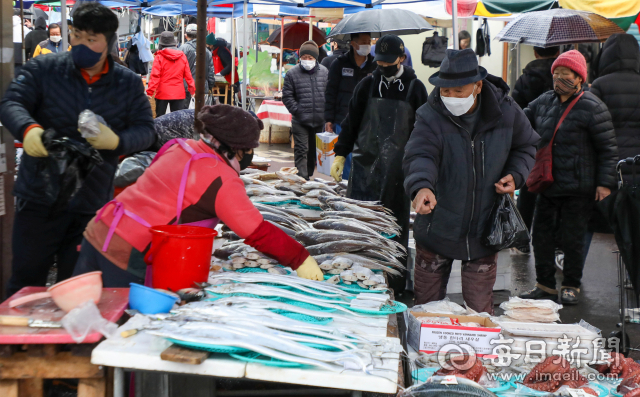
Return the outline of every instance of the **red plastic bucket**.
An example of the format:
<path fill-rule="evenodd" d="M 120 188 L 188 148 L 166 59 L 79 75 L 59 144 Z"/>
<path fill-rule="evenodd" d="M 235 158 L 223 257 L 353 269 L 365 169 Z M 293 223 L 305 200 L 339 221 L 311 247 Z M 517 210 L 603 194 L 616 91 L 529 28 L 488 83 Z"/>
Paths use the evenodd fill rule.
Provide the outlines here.
<path fill-rule="evenodd" d="M 174 291 L 186 288 L 193 287 L 195 282 L 206 282 L 210 271 L 213 243 L 217 232 L 213 229 L 195 226 L 175 225 L 151 226 L 152 239 L 151 246 L 144 258 L 146 263 L 152 265 L 152 287 Z"/>

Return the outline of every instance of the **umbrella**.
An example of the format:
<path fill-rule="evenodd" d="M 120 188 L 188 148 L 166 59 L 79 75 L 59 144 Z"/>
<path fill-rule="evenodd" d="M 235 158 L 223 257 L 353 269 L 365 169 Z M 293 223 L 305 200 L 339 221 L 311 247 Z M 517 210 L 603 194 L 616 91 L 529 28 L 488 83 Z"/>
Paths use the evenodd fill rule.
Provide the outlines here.
<path fill-rule="evenodd" d="M 635 20 L 640 12 L 640 0 L 608 0 L 604 1 L 580 0 L 559 0 L 559 4 L 562 8 L 567 9 L 586 11 L 592 12 L 605 17 L 611 20 L 626 31 Z"/>
<path fill-rule="evenodd" d="M 47 20 L 49 19 L 47 14 L 41 9 L 37 8 L 34 7 L 35 15 L 34 14 L 35 19 L 39 17 L 43 17 L 46 21 Z"/>
<path fill-rule="evenodd" d="M 557 7 L 556 0 L 521 0 L 517 1 L 509 0 L 480 0 L 478 3 L 478 7 L 482 6 L 488 12 L 492 14 L 526 13 L 528 12 L 548 10 Z"/>
<path fill-rule="evenodd" d="M 552 10 L 532 12 L 520 15 L 499 32 L 496 38 L 510 43 L 522 43 L 535 46 L 546 47 L 578 43 L 603 42 L 611 35 L 617 33 L 625 33 L 622 29 L 608 19 L 593 13 L 588 12 L 560 9 L 552 9 Z"/>
<path fill-rule="evenodd" d="M 291 23 L 284 25 L 284 39 L 283 48 L 294 50 L 298 50 L 303 43 L 309 40 L 309 23 L 298 22 L 296 23 Z M 324 32 L 315 26 L 313 26 L 313 40 L 316 44 L 320 45 L 326 42 L 326 37 Z M 272 46 L 280 48 L 280 35 L 281 29 L 278 28 L 268 37 L 267 42 Z"/>
<path fill-rule="evenodd" d="M 433 27 L 420 16 L 412 11 L 401 9 L 373 9 L 360 12 L 342 20 L 332 29 L 328 37 L 343 40 L 349 40 L 352 33 L 361 33 L 366 32 L 371 34 L 373 38 L 381 37 L 387 34 L 403 35 L 418 34 L 428 30 L 433 30 Z"/>
<path fill-rule="evenodd" d="M 633 181 L 624 182 L 620 188 L 605 199 L 599 202 L 597 206 L 609 223 L 613 230 L 617 245 L 632 283 L 636 295 L 640 294 L 640 185 L 637 184 L 634 176 Z M 633 166 L 639 162 L 632 158 L 618 162 L 618 169 L 625 163 Z M 640 155 L 635 157 L 640 160 Z"/>

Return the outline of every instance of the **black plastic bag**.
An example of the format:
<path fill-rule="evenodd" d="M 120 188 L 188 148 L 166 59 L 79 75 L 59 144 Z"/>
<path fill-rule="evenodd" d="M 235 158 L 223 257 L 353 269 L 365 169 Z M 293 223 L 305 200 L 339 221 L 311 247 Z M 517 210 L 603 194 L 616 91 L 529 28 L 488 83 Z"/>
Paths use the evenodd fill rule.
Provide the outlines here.
<path fill-rule="evenodd" d="M 54 129 L 47 129 L 43 135 L 43 143 L 49 154 L 47 165 L 41 172 L 41 176 L 45 179 L 47 187 L 45 193 L 49 202 L 53 202 L 52 213 L 56 213 L 66 208 L 68 204 L 82 186 L 87 176 L 96 165 L 102 164 L 103 160 L 98 151 L 86 143 L 82 143 L 65 137 L 56 139 Z"/>
<path fill-rule="evenodd" d="M 114 180 L 114 185 L 119 188 L 123 188 L 135 183 L 138 179 L 150 165 L 157 152 L 144 151 L 135 154 L 123 160 L 118 166 Z"/>
<path fill-rule="evenodd" d="M 484 245 L 497 251 L 513 247 L 518 247 L 529 244 L 530 238 L 529 232 L 513 200 L 509 194 L 499 195 L 494 204 L 483 237 L 483 241 Z"/>

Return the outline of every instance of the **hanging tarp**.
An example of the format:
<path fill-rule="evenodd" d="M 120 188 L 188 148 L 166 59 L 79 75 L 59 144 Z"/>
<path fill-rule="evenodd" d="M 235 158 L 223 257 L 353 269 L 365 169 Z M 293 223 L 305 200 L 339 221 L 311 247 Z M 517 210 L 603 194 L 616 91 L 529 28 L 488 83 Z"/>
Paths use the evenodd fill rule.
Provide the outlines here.
<path fill-rule="evenodd" d="M 624 30 L 628 30 L 631 24 L 634 23 L 640 12 L 640 0 L 559 0 L 559 3 L 562 8 L 576 10 L 593 12 L 611 20 Z"/>
<path fill-rule="evenodd" d="M 553 8 L 557 8 L 556 0 L 516 0 L 518 1 L 510 0 L 482 0 L 483 6 L 489 13 L 496 14 L 522 13 L 546 10 Z"/>
<path fill-rule="evenodd" d="M 512 13 L 500 13 L 498 14 L 490 12 L 486 7 L 483 1 L 478 1 L 477 5 L 476 6 L 474 16 L 486 17 L 495 18 L 501 18 L 508 17 L 512 15 Z"/>

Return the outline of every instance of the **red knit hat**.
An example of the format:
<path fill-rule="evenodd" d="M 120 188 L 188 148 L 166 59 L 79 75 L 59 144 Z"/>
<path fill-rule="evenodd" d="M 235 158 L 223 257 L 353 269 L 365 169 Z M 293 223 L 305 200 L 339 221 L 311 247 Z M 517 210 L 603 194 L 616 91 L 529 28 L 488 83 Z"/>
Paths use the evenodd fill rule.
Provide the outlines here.
<path fill-rule="evenodd" d="M 587 82 L 587 68 L 586 61 L 584 57 L 578 50 L 572 50 L 561 54 L 555 61 L 552 65 L 551 70 L 552 74 L 556 68 L 561 66 L 569 68 L 582 78 L 584 84 Z"/>

